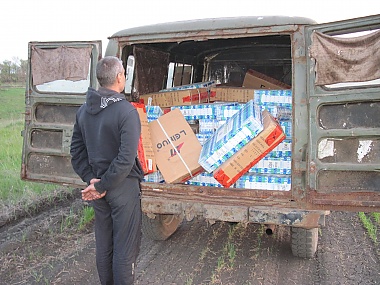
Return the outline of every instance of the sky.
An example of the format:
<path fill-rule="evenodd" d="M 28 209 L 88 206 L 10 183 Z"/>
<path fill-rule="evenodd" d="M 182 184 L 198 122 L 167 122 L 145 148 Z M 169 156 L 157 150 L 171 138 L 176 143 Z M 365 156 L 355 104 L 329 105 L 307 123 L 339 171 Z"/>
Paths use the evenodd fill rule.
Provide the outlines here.
<path fill-rule="evenodd" d="M 1 0 L 0 7 L 0 62 L 7 60 L 22 59 L 26 60 L 28 56 L 28 41 L 67 41 L 102 40 L 104 53 L 109 36 L 123 29 L 152 24 L 175 21 L 222 17 L 257 16 L 281 15 L 286 16 L 297 16 L 311 18 L 320 23 L 330 22 L 371 15 L 380 14 L 380 0 L 374 0 L 269 0 L 193 0 L 189 1 L 173 0 L 113 0 L 109 1 L 101 0 Z"/>

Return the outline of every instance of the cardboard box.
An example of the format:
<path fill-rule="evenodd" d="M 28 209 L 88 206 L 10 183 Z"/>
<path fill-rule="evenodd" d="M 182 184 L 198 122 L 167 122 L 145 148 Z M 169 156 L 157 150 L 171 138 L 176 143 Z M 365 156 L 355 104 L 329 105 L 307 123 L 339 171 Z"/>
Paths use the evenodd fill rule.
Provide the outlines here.
<path fill-rule="evenodd" d="M 210 102 L 223 101 L 227 101 L 227 90 L 229 90 L 225 87 L 212 87 L 210 90 Z"/>
<path fill-rule="evenodd" d="M 254 70 L 249 69 L 246 73 L 243 83 L 243 87 L 257 89 L 291 89 L 291 86 L 288 85 L 280 81 L 261 73 Z"/>
<path fill-rule="evenodd" d="M 225 87 L 215 87 L 211 88 L 210 93 L 210 100 L 214 101 L 235 102 L 245 103 L 249 101 L 254 99 L 254 89 L 250 88 L 236 87 L 229 87 L 223 86 Z"/>
<path fill-rule="evenodd" d="M 209 90 L 206 88 L 198 88 L 196 89 L 192 89 L 173 91 L 167 92 L 163 92 L 168 96 L 170 96 L 171 100 L 171 106 L 192 105 L 195 104 L 208 103 L 209 101 Z"/>
<path fill-rule="evenodd" d="M 269 112 L 266 110 L 262 112 L 264 129 L 254 138 L 245 145 L 236 153 L 221 165 L 214 171 L 214 178 L 225 187 L 229 187 L 233 184 L 254 165 L 286 138 L 281 127 Z"/>
<path fill-rule="evenodd" d="M 139 102 L 145 105 L 149 105 L 158 106 L 162 108 L 166 107 L 171 106 L 172 102 L 170 97 L 168 97 L 165 93 L 159 92 L 154 92 L 156 93 L 151 93 L 139 96 Z"/>
<path fill-rule="evenodd" d="M 205 103 L 209 102 L 209 92 L 208 88 L 199 88 L 195 89 L 191 89 L 177 90 L 161 92 L 151 93 L 143 95 L 140 95 L 139 99 L 141 104 L 159 106 L 162 108 L 165 108 L 174 106 L 191 105 L 196 104 Z"/>
<path fill-rule="evenodd" d="M 203 168 L 198 162 L 199 155 L 202 147 L 192 130 L 179 109 L 175 109 L 149 123 L 153 147 L 158 169 L 162 174 L 166 183 L 182 183 L 202 172 Z"/>
<path fill-rule="evenodd" d="M 145 105 L 140 103 L 130 102 L 135 107 L 138 112 L 141 124 L 141 133 L 138 148 L 138 158 L 142 167 L 144 174 L 152 173 L 156 171 L 156 163 L 152 144 L 150 132 L 148 124 L 147 114 L 146 112 Z"/>

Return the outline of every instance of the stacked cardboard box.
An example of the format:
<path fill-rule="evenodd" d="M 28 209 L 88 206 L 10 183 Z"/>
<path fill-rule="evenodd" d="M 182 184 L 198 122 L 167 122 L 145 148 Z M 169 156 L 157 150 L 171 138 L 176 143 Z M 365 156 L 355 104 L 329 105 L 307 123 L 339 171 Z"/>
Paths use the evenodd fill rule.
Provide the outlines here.
<path fill-rule="evenodd" d="M 292 94 L 290 90 L 254 90 L 254 99 L 255 105 L 259 106 L 263 109 L 269 110 L 276 115 L 280 125 L 284 133 L 288 139 L 282 142 L 240 178 L 236 182 L 235 187 L 254 187 L 257 189 L 280 190 L 284 190 L 286 191 L 291 189 L 291 149 L 292 127 L 291 112 L 292 114 Z"/>
<path fill-rule="evenodd" d="M 173 106 L 190 105 L 197 104 L 206 103 L 210 102 L 210 88 L 216 84 L 213 80 L 208 82 L 203 82 L 180 86 L 173 87 L 168 89 L 164 89 L 157 92 L 141 95 L 139 99 L 141 104 L 159 106 L 162 108 L 169 108 Z"/>
<path fill-rule="evenodd" d="M 262 159 L 256 164 L 251 168 L 250 168 L 248 172 L 254 174 L 254 173 L 261 174 L 276 174 L 283 175 L 283 174 L 287 175 L 291 174 L 291 158 L 289 157 L 279 158 L 267 156 L 266 156 Z"/>
<path fill-rule="evenodd" d="M 226 102 L 228 103 L 222 102 L 224 103 L 213 103 L 192 105 L 178 106 L 171 107 L 171 109 L 179 109 L 182 113 L 187 121 L 205 119 L 221 120 L 224 121 L 231 116 L 241 109 L 244 105 L 236 103 Z"/>
<path fill-rule="evenodd" d="M 292 154 L 292 146 L 291 139 L 287 139 L 283 141 L 277 146 L 267 155 L 268 157 L 279 158 L 284 158 L 288 157 L 291 158 Z"/>
<path fill-rule="evenodd" d="M 291 186 L 291 140 L 283 140 L 292 136 L 291 106 L 292 100 L 290 86 L 273 80 L 254 72 L 248 71 L 245 80 L 245 85 L 253 88 L 231 87 L 215 87 L 213 83 L 202 83 L 176 87 L 159 92 L 141 96 L 141 101 L 149 104 L 149 127 L 151 131 L 155 158 L 159 170 L 146 176 L 146 181 L 173 183 L 184 183 L 192 185 L 219 187 L 230 187 L 272 190 L 289 190 Z M 278 90 L 256 90 L 260 88 L 272 89 L 267 86 Z M 267 80 L 266 85 L 262 82 Z"/>
<path fill-rule="evenodd" d="M 259 72 L 250 69 L 246 73 L 243 83 L 242 87 L 236 87 L 216 85 L 210 89 L 210 98 L 211 102 L 215 101 L 234 102 L 238 102 L 245 103 L 254 98 L 254 91 L 262 89 L 269 90 L 283 90 L 281 89 L 288 90 L 292 87 L 284 83 L 268 76 Z"/>
<path fill-rule="evenodd" d="M 254 105 L 252 99 L 241 109 L 230 118 L 224 125 L 220 126 L 210 138 L 204 144 L 199 158 L 199 162 L 207 172 L 212 172 L 237 152 L 260 132 L 263 130 L 261 115 L 261 113 Z"/>
<path fill-rule="evenodd" d="M 210 97 L 212 101 L 237 102 L 246 103 L 254 98 L 254 89 L 239 87 L 217 86 L 216 87 L 212 87 L 210 91 Z"/>
<path fill-rule="evenodd" d="M 225 187 L 229 187 L 235 183 L 239 178 L 249 171 L 249 169 L 253 166 L 272 150 L 282 141 L 286 138 L 281 127 L 269 112 L 265 110 L 263 113 L 263 129 L 254 138 L 250 140 L 235 154 L 217 168 L 214 172 L 214 178 Z"/>
<path fill-rule="evenodd" d="M 155 106 L 159 106 L 162 108 L 168 108 L 172 106 L 188 105 L 209 102 L 209 90 L 206 88 L 197 88 L 199 89 L 194 89 L 176 90 L 172 91 L 151 93 L 143 95 L 140 95 L 140 103 L 148 105 L 148 102 L 151 101 L 151 104 Z"/>
<path fill-rule="evenodd" d="M 291 180 L 290 176 L 262 175 L 244 175 L 236 182 L 235 187 L 238 188 L 242 188 L 253 189 L 266 190 L 289 191 L 291 188 Z"/>
<path fill-rule="evenodd" d="M 190 185 L 200 186 L 219 187 L 223 187 L 223 185 L 222 185 L 214 178 L 212 173 L 204 172 L 201 173 L 195 177 L 185 182 L 185 184 Z"/>

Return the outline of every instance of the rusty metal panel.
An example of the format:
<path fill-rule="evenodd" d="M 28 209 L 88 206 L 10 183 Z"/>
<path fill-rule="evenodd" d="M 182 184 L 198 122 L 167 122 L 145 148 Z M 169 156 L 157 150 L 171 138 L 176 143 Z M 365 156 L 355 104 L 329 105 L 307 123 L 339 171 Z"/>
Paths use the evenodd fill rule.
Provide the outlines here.
<path fill-rule="evenodd" d="M 65 156 L 49 154 L 31 153 L 28 160 L 27 169 L 30 169 L 30 173 L 36 174 L 40 174 L 52 176 L 58 178 L 62 176 L 66 177 L 76 178 L 77 176 L 73 170 L 71 166 L 71 160 L 70 156 Z"/>
<path fill-rule="evenodd" d="M 84 187 L 85 185 L 72 169 L 71 165 L 70 156 L 62 156 L 58 154 L 34 153 L 29 153 L 27 161 L 26 159 L 26 164 L 23 164 L 21 174 L 22 179 L 35 181 L 57 183 L 65 185 L 71 185 L 75 187 Z"/>
<path fill-rule="evenodd" d="M 180 214 L 184 211 L 186 210 L 186 205 L 183 205 L 183 203 L 177 200 L 170 200 L 162 199 L 155 197 L 156 198 L 148 197 L 144 197 L 142 200 L 142 211 L 146 213 L 168 214 Z"/>
<path fill-rule="evenodd" d="M 61 150 L 62 148 L 62 143 L 63 131 L 61 130 L 52 130 L 36 129 L 31 132 L 31 147 L 41 149 L 50 149 Z"/>
<path fill-rule="evenodd" d="M 149 183 L 144 182 L 141 183 L 142 187 L 143 198 L 147 197 L 150 198 L 152 197 L 178 201 L 183 201 L 193 203 L 195 202 L 207 204 L 215 204 L 223 206 L 235 205 L 248 207 L 254 205 L 260 205 L 271 206 L 275 205 L 279 207 L 296 207 L 297 205 L 292 199 L 291 191 L 271 191 L 248 189 L 225 188 L 198 186 L 193 186 L 181 184 Z"/>
<path fill-rule="evenodd" d="M 353 171 L 323 170 L 318 172 L 317 180 L 318 186 L 316 191 L 324 193 L 349 192 L 378 192 L 380 195 L 380 172 L 368 171 Z"/>
<path fill-rule="evenodd" d="M 380 164 L 380 139 L 375 137 L 355 138 L 349 137 L 347 138 L 325 138 L 320 141 L 318 145 L 318 159 L 323 163 L 345 163 L 366 165 L 375 164 Z"/>
<path fill-rule="evenodd" d="M 68 124 L 73 125 L 75 122 L 75 116 L 79 106 L 73 105 L 60 105 L 54 104 L 40 103 L 35 105 L 35 118 L 37 122 L 42 123 L 47 123 Z"/>
<path fill-rule="evenodd" d="M 208 204 L 204 205 L 204 212 L 203 217 L 209 220 L 225 221 L 232 222 L 248 222 L 248 207 L 242 206 L 229 206 L 211 205 Z"/>
<path fill-rule="evenodd" d="M 312 211 L 289 209 L 283 208 L 279 209 L 273 208 L 267 208 L 251 207 L 249 210 L 249 221 L 253 223 L 271 224 L 280 225 L 292 226 L 306 228 L 315 228 L 319 226 L 324 226 L 324 216 L 329 212 L 323 211 Z"/>
<path fill-rule="evenodd" d="M 154 214 L 169 214 L 184 215 L 187 220 L 191 220 L 195 217 L 201 217 L 212 223 L 216 221 L 223 221 L 249 223 L 270 224 L 291 226 L 307 228 L 314 228 L 324 225 L 324 216 L 329 212 L 318 210 L 302 210 L 295 208 L 287 208 L 284 206 L 275 205 L 263 207 L 257 206 L 244 206 L 244 203 L 231 203 L 227 205 L 217 201 L 213 203 L 208 202 L 203 199 L 198 199 L 195 201 L 189 201 L 186 197 L 182 196 L 173 197 L 162 193 L 158 196 L 151 196 L 143 190 L 142 205 L 142 212 Z"/>
<path fill-rule="evenodd" d="M 380 128 L 380 102 L 374 101 L 369 102 L 349 102 L 342 104 L 338 104 L 322 105 L 319 110 L 319 124 L 321 128 L 326 129 L 342 129 L 365 128 Z"/>
<path fill-rule="evenodd" d="M 179 215 L 183 214 L 189 221 L 196 217 L 202 217 L 211 222 L 216 221 L 243 222 L 248 222 L 248 206 L 230 205 L 210 204 L 200 201 L 184 201 L 177 197 L 177 199 L 165 197 L 150 197 L 146 195 L 143 195 L 142 202 L 142 209 L 144 213 L 161 214 L 174 214 Z"/>

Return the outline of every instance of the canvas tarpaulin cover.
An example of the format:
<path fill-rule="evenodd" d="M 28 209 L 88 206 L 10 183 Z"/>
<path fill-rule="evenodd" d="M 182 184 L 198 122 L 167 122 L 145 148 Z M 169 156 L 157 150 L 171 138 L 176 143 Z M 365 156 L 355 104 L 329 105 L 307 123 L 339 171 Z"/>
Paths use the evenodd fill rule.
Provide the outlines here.
<path fill-rule="evenodd" d="M 169 54 L 164 52 L 149 49 L 145 49 L 140 47 L 134 47 L 133 54 L 136 60 L 134 85 L 135 87 L 133 97 L 137 97 L 144 94 L 155 92 L 157 92 L 162 89 L 168 72 L 169 58 Z"/>
<path fill-rule="evenodd" d="M 33 79 L 33 84 L 37 85 L 57 80 L 65 80 L 78 81 L 87 79 L 89 71 L 89 66 L 92 47 L 71 47 L 61 46 L 61 47 L 50 49 L 43 49 L 35 47 L 32 47 L 31 58 L 31 63 Z"/>
<path fill-rule="evenodd" d="M 310 48 L 310 56 L 316 60 L 316 85 L 325 85 L 337 83 L 352 82 L 363 82 L 380 78 L 380 30 L 366 35 L 351 38 L 335 37 L 329 36 L 316 31 L 312 35 L 312 44 Z"/>

